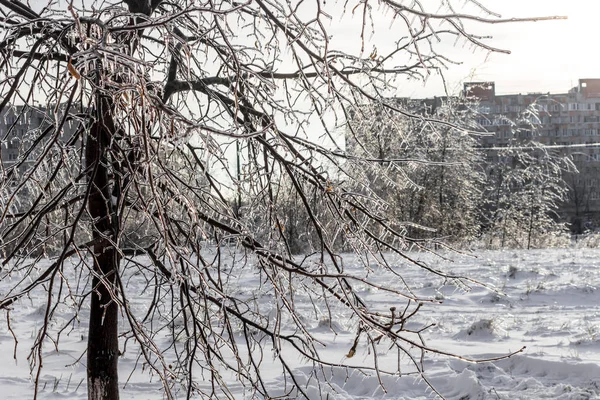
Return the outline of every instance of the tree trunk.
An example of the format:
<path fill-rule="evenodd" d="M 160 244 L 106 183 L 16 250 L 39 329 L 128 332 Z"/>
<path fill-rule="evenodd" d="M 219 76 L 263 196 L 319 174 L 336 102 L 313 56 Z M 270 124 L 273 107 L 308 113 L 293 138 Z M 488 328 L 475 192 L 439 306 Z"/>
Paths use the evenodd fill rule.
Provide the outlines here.
<path fill-rule="evenodd" d="M 114 128 L 109 100 L 105 97 L 98 96 L 97 119 L 91 127 L 86 144 L 86 163 L 91 188 L 87 207 L 93 220 L 93 239 L 98 240 L 94 246 L 94 272 L 89 327 L 87 355 L 88 400 L 115 400 L 119 399 L 117 365 L 119 353 L 118 346 L 118 306 L 114 300 L 119 262 L 119 257 L 114 245 L 117 235 L 110 189 L 107 151 Z M 99 240 L 102 236 L 111 240 Z"/>

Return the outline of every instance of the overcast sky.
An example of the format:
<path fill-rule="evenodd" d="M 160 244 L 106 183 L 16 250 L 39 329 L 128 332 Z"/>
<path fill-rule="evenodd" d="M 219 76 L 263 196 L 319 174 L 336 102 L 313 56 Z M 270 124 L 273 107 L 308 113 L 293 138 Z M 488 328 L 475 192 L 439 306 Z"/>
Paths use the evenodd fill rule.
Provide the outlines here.
<path fill-rule="evenodd" d="M 569 20 L 516 24 L 496 26 L 492 29 L 496 44 L 512 51 L 511 55 L 494 54 L 488 61 L 474 59 L 475 77 L 482 80 L 492 80 L 497 82 L 497 92 L 508 93 L 537 91 L 544 92 L 564 92 L 576 84 L 579 78 L 600 78 L 600 48 L 598 41 L 600 30 L 600 1 L 594 0 L 496 0 L 488 2 L 491 8 L 497 2 L 496 10 L 507 16 L 566 15 Z"/>
<path fill-rule="evenodd" d="M 550 21 L 491 25 L 479 24 L 473 25 L 473 33 L 494 36 L 486 43 L 512 51 L 511 55 L 499 54 L 490 54 L 481 50 L 476 51 L 463 44 L 445 49 L 445 53 L 464 63 L 460 66 L 454 66 L 445 73 L 451 91 L 461 87 L 461 82 L 465 80 L 483 80 L 496 81 L 496 93 L 565 92 L 577 84 L 578 78 L 600 78 L 600 0 L 487 0 L 481 2 L 504 17 L 526 17 L 559 15 L 568 17 L 567 21 Z M 425 85 L 415 82 L 403 84 L 397 95 L 416 97 L 429 97 L 435 95 L 443 95 L 443 87 L 440 79 L 434 77 Z M 375 27 L 383 30 L 390 27 Z"/>
<path fill-rule="evenodd" d="M 471 24 L 471 33 L 494 36 L 486 43 L 511 51 L 512 55 L 490 54 L 486 51 L 475 49 L 463 41 L 455 45 L 452 41 L 443 42 L 438 49 L 455 61 L 461 61 L 462 65 L 450 67 L 445 73 L 449 91 L 456 93 L 462 86 L 462 81 L 496 81 L 496 93 L 565 92 L 576 85 L 579 78 L 600 78 L 600 0 L 477 0 L 503 17 L 568 16 L 566 20 L 491 25 L 483 24 Z M 335 45 L 358 47 L 360 41 L 360 27 L 362 20 L 359 12 L 354 15 L 350 10 L 357 1 L 333 0 L 324 2 L 333 17 L 327 30 L 333 37 Z M 418 82 L 399 82 L 397 96 L 410 97 L 428 97 L 445 94 L 440 77 L 434 76 L 425 84 Z M 407 33 L 399 31 L 398 23 L 390 27 L 389 19 L 374 20 L 378 43 L 390 44 Z M 450 0 L 458 12 L 470 12 L 468 0 Z M 441 0 L 420 0 L 429 12 L 436 12 Z M 383 12 L 372 1 L 374 15 L 379 18 Z M 343 18 L 337 18 L 344 6 L 348 5 Z M 33 3 L 46 4 L 49 0 L 38 0 Z M 309 8 L 314 8 L 314 2 L 306 2 Z M 409 0 L 402 0 L 403 5 Z"/>

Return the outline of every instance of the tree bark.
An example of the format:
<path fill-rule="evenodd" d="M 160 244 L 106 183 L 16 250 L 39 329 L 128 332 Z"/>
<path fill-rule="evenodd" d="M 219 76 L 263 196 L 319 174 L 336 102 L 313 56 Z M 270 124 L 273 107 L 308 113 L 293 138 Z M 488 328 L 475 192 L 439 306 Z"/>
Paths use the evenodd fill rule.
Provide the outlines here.
<path fill-rule="evenodd" d="M 119 256 L 114 245 L 117 235 L 110 189 L 107 152 L 111 134 L 115 131 L 111 112 L 110 99 L 98 95 L 96 120 L 92 125 L 86 141 L 86 159 L 90 188 L 88 207 L 93 223 L 93 239 L 98 240 L 93 248 L 94 262 L 93 290 L 91 296 L 87 357 L 88 400 L 115 400 L 119 399 L 118 382 L 118 304 L 112 299 L 115 295 L 119 262 Z"/>

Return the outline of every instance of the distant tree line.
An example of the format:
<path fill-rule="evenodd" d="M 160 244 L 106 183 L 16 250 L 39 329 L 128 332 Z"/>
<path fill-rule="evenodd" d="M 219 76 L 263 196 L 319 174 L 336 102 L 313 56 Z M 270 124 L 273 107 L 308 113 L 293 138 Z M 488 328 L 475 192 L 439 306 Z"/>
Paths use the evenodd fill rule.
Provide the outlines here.
<path fill-rule="evenodd" d="M 381 218 L 388 218 L 390 227 L 413 239 L 438 244 L 463 245 L 478 240 L 481 245 L 492 247 L 538 247 L 551 244 L 555 237 L 568 231 L 567 224 L 560 220 L 557 211 L 568 194 L 565 178 L 576 172 L 570 160 L 545 148 L 535 140 L 535 115 L 531 107 L 515 121 L 510 121 L 514 135 L 506 147 L 491 149 L 482 147 L 480 136 L 486 133 L 477 123 L 477 104 L 462 98 L 447 98 L 438 105 L 415 100 L 398 99 L 402 106 L 421 118 L 414 118 L 376 105 L 357 107 L 351 115 L 346 140 L 347 164 L 355 163 L 371 184 L 369 188 L 354 184 L 352 191 L 364 194 L 366 200 L 374 193 L 380 202 L 373 208 L 381 210 Z M 282 181 L 278 201 L 285 214 L 283 233 L 292 253 L 314 252 L 314 234 L 307 215 L 299 209 L 300 199 L 285 188 L 290 184 Z M 350 249 L 361 245 L 351 241 L 348 235 L 339 235 L 346 238 L 337 242 L 341 246 Z M 319 207 L 315 198 L 314 209 L 326 214 L 327 210 Z M 373 241 L 382 233 L 373 228 Z M 522 130 L 532 131 L 534 135 L 519 135 Z M 345 228 L 350 232 L 355 228 L 350 225 Z"/>

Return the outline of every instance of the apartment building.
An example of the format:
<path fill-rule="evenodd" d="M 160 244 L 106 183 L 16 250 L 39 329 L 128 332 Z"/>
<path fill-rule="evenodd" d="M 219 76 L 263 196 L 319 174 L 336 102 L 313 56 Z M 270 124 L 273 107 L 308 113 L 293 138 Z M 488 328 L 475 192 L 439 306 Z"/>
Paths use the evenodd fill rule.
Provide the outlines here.
<path fill-rule="evenodd" d="M 580 79 L 578 85 L 564 93 L 537 93 L 497 95 L 495 82 L 471 82 L 464 85 L 465 96 L 478 99 L 479 123 L 491 134 L 481 138 L 482 147 L 492 148 L 487 154 L 491 162 L 498 162 L 496 149 L 522 141 L 533 140 L 545 145 L 552 151 L 570 157 L 580 173 L 567 174 L 566 179 L 570 189 L 569 198 L 560 208 L 562 218 L 572 222 L 574 231 L 579 231 L 600 226 L 600 79 Z M 533 109 L 536 113 L 530 114 Z"/>
<path fill-rule="evenodd" d="M 62 122 L 61 107 L 58 107 L 58 113 L 54 110 L 49 110 L 44 107 L 33 108 L 21 106 L 10 105 L 0 112 L 0 164 L 5 170 L 15 164 L 19 164 L 21 170 L 25 169 L 39 154 L 48 140 L 52 140 L 56 133 L 52 128 L 49 132 L 43 133 L 52 125 L 58 126 Z M 72 117 L 64 122 L 56 139 L 64 145 L 74 132 L 76 123 Z"/>
<path fill-rule="evenodd" d="M 18 212 L 26 209 L 31 199 L 30 188 L 44 179 L 45 174 L 49 173 L 48 163 L 40 163 L 40 157 L 43 153 L 50 157 L 49 159 L 57 160 L 69 144 L 69 140 L 75 132 L 75 123 L 72 119 L 62 122 L 61 107 L 58 107 L 59 112 L 41 107 L 35 108 L 20 106 L 8 105 L 0 113 L 0 209 L 6 206 L 5 200 L 12 197 L 10 209 L 11 212 Z M 23 179 L 31 174 L 30 185 L 22 185 Z M 49 142 L 59 143 L 49 151 L 48 147 Z M 62 128 L 58 132 L 52 127 L 62 124 Z"/>
<path fill-rule="evenodd" d="M 24 154 L 26 149 L 30 146 L 31 140 L 37 133 L 44 123 L 45 114 L 43 110 L 38 110 L 30 109 L 24 110 L 22 106 L 6 107 L 0 114 L 0 161 L 3 166 L 7 167 L 18 162 L 21 156 L 27 157 Z"/>

